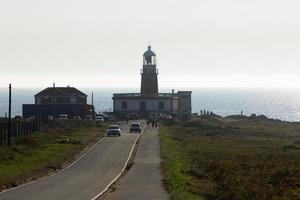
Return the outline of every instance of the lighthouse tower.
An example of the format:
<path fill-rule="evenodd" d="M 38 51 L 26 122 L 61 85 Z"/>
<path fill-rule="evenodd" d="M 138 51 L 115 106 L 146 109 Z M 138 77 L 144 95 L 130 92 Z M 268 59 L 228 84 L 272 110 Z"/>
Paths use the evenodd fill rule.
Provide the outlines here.
<path fill-rule="evenodd" d="M 156 54 L 151 50 L 151 46 L 148 46 L 148 50 L 143 54 L 143 66 L 140 71 L 141 75 L 141 86 L 140 93 L 117 93 L 113 94 L 113 110 L 116 116 L 121 118 L 129 116 L 133 113 L 135 114 L 134 116 L 146 117 L 146 118 L 154 115 L 156 119 L 157 115 L 163 113 L 171 115 L 176 114 L 180 120 L 187 120 L 191 118 L 191 91 L 179 91 L 175 94 L 173 89 L 171 93 L 158 93 L 158 70 L 156 67 Z"/>
<path fill-rule="evenodd" d="M 158 73 L 158 69 L 156 67 L 156 56 L 154 52 L 152 51 L 151 50 L 151 46 L 148 46 L 148 50 L 143 54 L 143 67 L 141 70 L 141 95 L 144 96 L 153 96 L 158 95 L 158 81 L 157 77 Z"/>

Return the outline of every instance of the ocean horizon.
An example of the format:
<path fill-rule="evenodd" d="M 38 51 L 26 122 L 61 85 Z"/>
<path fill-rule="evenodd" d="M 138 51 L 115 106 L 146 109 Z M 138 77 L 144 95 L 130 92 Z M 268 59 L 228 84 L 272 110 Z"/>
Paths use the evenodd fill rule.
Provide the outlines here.
<path fill-rule="evenodd" d="M 254 113 L 258 115 L 264 115 L 268 117 L 288 121 L 300 121 L 300 88 L 175 88 L 175 91 L 184 90 L 192 90 L 192 113 L 198 113 L 202 110 L 208 110 L 222 116 L 235 115 L 240 114 L 242 110 L 244 115 L 250 115 Z M 139 88 L 86 88 L 77 87 L 82 91 L 88 95 L 88 103 L 91 103 L 91 94 L 94 93 L 94 100 L 95 110 L 99 112 L 108 111 L 112 111 L 113 107 L 112 94 L 116 93 L 139 92 Z M 29 104 L 34 103 L 34 95 L 45 88 L 12 88 L 12 116 L 18 115 L 22 115 L 22 104 Z M 8 88 L 0 88 L 0 117 L 4 117 L 8 110 Z M 171 92 L 172 88 L 160 88 L 160 92 Z"/>

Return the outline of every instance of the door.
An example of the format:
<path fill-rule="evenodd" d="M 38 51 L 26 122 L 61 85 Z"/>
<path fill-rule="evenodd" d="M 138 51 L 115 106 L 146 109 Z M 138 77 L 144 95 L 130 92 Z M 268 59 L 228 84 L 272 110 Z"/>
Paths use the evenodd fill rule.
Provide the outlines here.
<path fill-rule="evenodd" d="M 141 101 L 140 104 L 140 112 L 145 112 L 146 110 L 146 102 L 145 101 Z"/>

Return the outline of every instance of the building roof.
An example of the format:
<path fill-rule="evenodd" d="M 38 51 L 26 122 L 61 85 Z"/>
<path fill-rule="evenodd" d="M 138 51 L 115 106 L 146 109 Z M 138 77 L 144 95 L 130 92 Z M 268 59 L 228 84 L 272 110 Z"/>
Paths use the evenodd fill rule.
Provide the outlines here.
<path fill-rule="evenodd" d="M 147 57 L 150 56 L 148 57 L 156 56 L 156 54 L 151 50 L 151 46 L 148 46 L 148 50 L 143 54 L 144 58 L 145 56 Z"/>
<path fill-rule="evenodd" d="M 87 95 L 79 90 L 73 87 L 49 87 L 34 95 L 37 96 L 83 96 L 87 97 Z"/>

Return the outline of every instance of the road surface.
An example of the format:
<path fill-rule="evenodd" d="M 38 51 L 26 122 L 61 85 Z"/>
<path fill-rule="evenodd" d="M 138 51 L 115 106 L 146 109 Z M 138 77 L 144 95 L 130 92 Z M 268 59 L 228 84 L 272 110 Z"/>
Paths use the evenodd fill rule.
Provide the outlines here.
<path fill-rule="evenodd" d="M 61 200 L 88 200 L 94 197 L 99 193 L 106 188 L 106 187 L 121 171 L 130 153 L 132 147 L 137 137 L 137 134 L 128 134 L 128 124 L 123 125 L 123 135 L 120 137 L 106 137 L 96 145 L 84 156 L 77 162 L 66 170 L 44 179 L 16 188 L 12 190 L 0 193 L 0 199 L 3 200 Z"/>
<path fill-rule="evenodd" d="M 163 178 L 160 171 L 160 150 L 158 130 L 157 128 L 147 128 L 143 135 L 134 160 L 134 164 L 126 174 L 124 177 L 122 177 L 115 187 L 115 191 L 107 194 L 104 198 L 106 200 L 165 200 L 169 199 L 169 197 L 163 186 L 162 181 Z"/>

